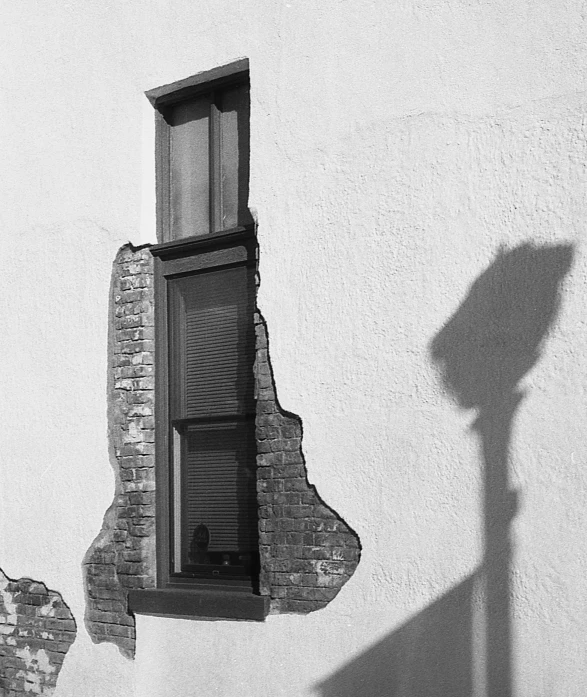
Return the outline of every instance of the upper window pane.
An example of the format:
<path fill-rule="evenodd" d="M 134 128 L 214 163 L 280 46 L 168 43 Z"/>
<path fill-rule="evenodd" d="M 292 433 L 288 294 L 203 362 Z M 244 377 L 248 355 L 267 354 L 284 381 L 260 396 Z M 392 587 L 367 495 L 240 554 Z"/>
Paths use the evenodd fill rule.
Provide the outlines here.
<path fill-rule="evenodd" d="M 208 95 L 192 101 L 179 104 L 171 109 L 170 120 L 170 194 L 171 234 L 173 240 L 194 235 L 207 234 L 210 230 L 210 154 L 209 141 L 211 100 Z"/>
<path fill-rule="evenodd" d="M 227 230 L 253 222 L 248 207 L 249 163 L 249 85 L 240 83 L 199 95 L 165 108 L 165 121 L 169 130 L 169 179 L 167 192 L 169 203 L 169 237 L 173 240 Z"/>

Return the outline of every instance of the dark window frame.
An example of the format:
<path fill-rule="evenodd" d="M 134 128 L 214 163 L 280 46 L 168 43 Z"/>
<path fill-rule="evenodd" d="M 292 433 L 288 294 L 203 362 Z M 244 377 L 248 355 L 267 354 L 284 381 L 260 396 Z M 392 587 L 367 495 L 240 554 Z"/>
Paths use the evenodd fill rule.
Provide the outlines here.
<path fill-rule="evenodd" d="M 171 135 L 171 127 L 166 117 L 169 108 L 205 94 L 223 91 L 230 87 L 244 84 L 249 85 L 249 76 L 248 59 L 241 60 L 147 92 L 147 97 L 155 109 L 156 164 L 157 231 L 158 239 L 161 243 L 173 241 L 172 233 L 170 151 Z M 220 194 L 217 181 L 212 187 L 210 194 L 210 213 L 215 222 L 211 222 L 211 235 L 226 231 L 216 229 Z M 210 147 L 211 153 L 218 153 L 218 127 L 212 123 L 212 130 Z M 210 169 L 210 174 L 218 165 L 217 161 Z M 247 225 L 252 224 L 251 220 L 242 221 Z"/>
<path fill-rule="evenodd" d="M 263 620 L 268 612 L 268 598 L 258 595 L 258 583 L 238 579 L 189 578 L 171 573 L 172 552 L 170 479 L 172 470 L 170 433 L 169 294 L 169 284 L 172 279 L 207 269 L 217 270 L 245 266 L 255 273 L 258 253 L 254 227 L 252 223 L 225 230 L 171 240 L 170 201 L 171 197 L 169 156 L 170 128 L 164 116 L 165 108 L 198 95 L 248 82 L 248 60 L 239 61 L 145 93 L 155 108 L 156 129 L 157 222 L 159 243 L 151 248 L 155 265 L 155 345 L 156 361 L 155 384 L 156 529 L 157 549 L 157 588 L 129 592 L 129 607 L 132 612 L 168 616 Z"/>

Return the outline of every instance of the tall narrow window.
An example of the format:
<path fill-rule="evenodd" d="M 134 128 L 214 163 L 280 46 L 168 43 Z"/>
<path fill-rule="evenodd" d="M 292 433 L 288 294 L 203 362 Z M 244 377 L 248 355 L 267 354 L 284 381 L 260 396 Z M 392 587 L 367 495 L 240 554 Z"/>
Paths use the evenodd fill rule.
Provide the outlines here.
<path fill-rule="evenodd" d="M 250 575 L 257 564 L 258 553 L 255 460 L 253 371 L 254 349 L 253 311 L 254 289 L 253 270 L 243 265 L 207 270 L 192 275 L 169 278 L 170 374 L 170 423 L 173 453 L 173 573 L 215 577 L 234 577 Z"/>
<path fill-rule="evenodd" d="M 250 214 L 247 207 L 249 171 L 249 100 L 248 61 L 239 62 L 148 93 L 157 114 L 158 227 L 161 243 L 151 249 L 156 262 L 156 433 L 158 590 L 131 593 L 131 607 L 138 611 L 150 610 L 164 613 L 262 619 L 267 612 L 266 600 L 255 594 L 259 565 L 256 483 L 255 406 L 253 375 L 256 243 Z"/>

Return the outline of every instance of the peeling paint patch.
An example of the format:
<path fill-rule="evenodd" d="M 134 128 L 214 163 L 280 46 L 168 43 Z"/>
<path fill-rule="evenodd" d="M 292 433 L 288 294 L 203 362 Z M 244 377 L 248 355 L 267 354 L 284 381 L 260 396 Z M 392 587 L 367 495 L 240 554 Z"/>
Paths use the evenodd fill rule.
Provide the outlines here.
<path fill-rule="evenodd" d="M 20 697 L 27 694 L 49 697 L 53 694 L 64 658 L 76 636 L 77 629 L 73 615 L 58 592 L 50 590 L 42 583 L 25 578 L 10 580 L 0 569 L 0 694 L 4 697 Z"/>

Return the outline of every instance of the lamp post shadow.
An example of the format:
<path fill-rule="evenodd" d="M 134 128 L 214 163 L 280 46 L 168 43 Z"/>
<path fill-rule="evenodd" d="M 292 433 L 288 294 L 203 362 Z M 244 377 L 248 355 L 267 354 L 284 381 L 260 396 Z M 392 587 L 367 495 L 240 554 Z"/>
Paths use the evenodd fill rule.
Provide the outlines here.
<path fill-rule="evenodd" d="M 561 298 L 560 285 L 571 266 L 574 251 L 572 245 L 542 246 L 523 244 L 514 249 L 499 252 L 489 267 L 476 279 L 460 306 L 430 343 L 430 355 L 439 370 L 445 386 L 460 408 L 477 410 L 472 428 L 479 438 L 483 473 L 483 516 L 484 548 L 481 566 L 404 623 L 314 686 L 322 697 L 514 697 L 509 576 L 513 553 L 510 527 L 518 509 L 517 492 L 511 489 L 508 470 L 509 450 L 516 413 L 526 394 L 519 383 L 540 358 L 541 350 L 559 310 Z"/>
<path fill-rule="evenodd" d="M 537 247 L 524 243 L 510 251 L 500 251 L 491 266 L 475 281 L 463 303 L 435 337 L 430 346 L 431 357 L 439 368 L 444 384 L 462 409 L 476 409 L 478 415 L 472 427 L 479 437 L 484 471 L 483 481 L 484 557 L 482 568 L 485 594 L 485 689 L 487 697 L 512 697 L 512 648 L 509 577 L 513 551 L 510 528 L 518 508 L 518 493 L 510 488 L 508 467 L 510 442 L 516 412 L 525 395 L 518 384 L 539 359 L 542 347 L 560 306 L 560 283 L 571 267 L 573 252 L 572 245 Z"/>

